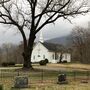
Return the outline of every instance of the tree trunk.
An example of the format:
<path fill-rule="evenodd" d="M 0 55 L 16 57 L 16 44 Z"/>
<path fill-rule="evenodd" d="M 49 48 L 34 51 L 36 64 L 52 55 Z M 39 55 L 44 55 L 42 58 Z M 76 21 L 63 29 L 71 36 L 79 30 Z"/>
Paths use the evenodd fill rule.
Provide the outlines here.
<path fill-rule="evenodd" d="M 24 45 L 25 50 L 24 48 L 23 59 L 24 59 L 23 68 L 29 69 L 33 69 L 31 59 L 33 48 L 34 41 L 36 37 L 34 34 L 30 34 L 30 39 L 29 37 L 28 44 L 26 45 Z"/>
<path fill-rule="evenodd" d="M 31 60 L 31 53 L 30 55 L 27 51 L 26 53 L 23 53 L 23 60 L 24 58 L 23 68 L 30 69 L 32 69 Z"/>
<path fill-rule="evenodd" d="M 63 54 L 61 51 L 59 62 L 60 64 L 62 62 Z"/>

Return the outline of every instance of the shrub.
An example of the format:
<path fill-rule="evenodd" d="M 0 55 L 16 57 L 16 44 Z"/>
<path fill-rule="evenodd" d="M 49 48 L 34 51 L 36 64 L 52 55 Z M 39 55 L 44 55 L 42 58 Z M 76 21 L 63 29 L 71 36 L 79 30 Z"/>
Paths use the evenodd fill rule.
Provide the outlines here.
<path fill-rule="evenodd" d="M 3 90 L 3 86 L 1 84 L 0 86 L 0 90 Z"/>
<path fill-rule="evenodd" d="M 8 63 L 7 62 L 3 62 L 2 65 L 3 67 L 7 67 L 8 65 Z"/>
<path fill-rule="evenodd" d="M 9 62 L 8 65 L 11 66 L 15 66 L 15 62 Z"/>
<path fill-rule="evenodd" d="M 2 65 L 4 67 L 11 66 L 15 66 L 15 62 L 3 62 Z"/>
<path fill-rule="evenodd" d="M 67 60 L 63 60 L 65 61 L 62 61 L 62 63 L 67 63 Z"/>
<path fill-rule="evenodd" d="M 46 65 L 47 64 L 45 60 L 42 60 L 38 63 L 41 65 Z"/>
<path fill-rule="evenodd" d="M 45 59 L 45 62 L 48 63 L 49 63 L 48 59 Z"/>

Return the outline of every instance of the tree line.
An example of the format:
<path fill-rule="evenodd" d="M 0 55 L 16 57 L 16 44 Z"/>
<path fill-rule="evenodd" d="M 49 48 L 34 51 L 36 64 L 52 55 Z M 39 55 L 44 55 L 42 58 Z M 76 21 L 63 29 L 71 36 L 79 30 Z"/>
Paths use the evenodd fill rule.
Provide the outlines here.
<path fill-rule="evenodd" d="M 88 63 L 86 64 L 90 63 L 90 25 L 88 28 L 84 28 L 79 26 L 77 26 L 74 28 L 73 29 L 71 33 L 72 43 L 72 51 L 73 49 L 72 54 L 72 60 L 74 60 L 74 62 L 77 62 L 75 61 L 83 63 Z"/>
<path fill-rule="evenodd" d="M 2 63 L 8 63 L 12 62 L 16 64 L 23 64 L 23 58 L 21 54 L 22 54 L 22 47 L 20 43 L 20 45 L 16 45 L 11 43 L 4 43 L 0 48 L 0 65 L 2 65 Z"/>

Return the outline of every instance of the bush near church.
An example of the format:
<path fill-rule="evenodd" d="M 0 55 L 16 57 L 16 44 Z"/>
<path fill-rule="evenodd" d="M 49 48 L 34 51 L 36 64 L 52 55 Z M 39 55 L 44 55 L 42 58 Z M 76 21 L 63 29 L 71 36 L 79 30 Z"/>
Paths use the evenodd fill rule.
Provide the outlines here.
<path fill-rule="evenodd" d="M 15 66 L 15 62 L 3 62 L 2 65 L 3 67 L 14 66 Z"/>
<path fill-rule="evenodd" d="M 41 65 L 46 65 L 48 63 L 48 59 L 44 59 L 46 60 L 42 60 L 38 63 Z"/>
<path fill-rule="evenodd" d="M 48 59 L 45 59 L 45 62 L 48 63 L 49 63 Z"/>
<path fill-rule="evenodd" d="M 46 65 L 47 63 L 46 64 L 45 60 L 42 60 L 38 63 L 41 65 Z"/>
<path fill-rule="evenodd" d="M 62 63 L 68 63 L 67 60 L 63 60 L 65 61 L 62 61 Z"/>

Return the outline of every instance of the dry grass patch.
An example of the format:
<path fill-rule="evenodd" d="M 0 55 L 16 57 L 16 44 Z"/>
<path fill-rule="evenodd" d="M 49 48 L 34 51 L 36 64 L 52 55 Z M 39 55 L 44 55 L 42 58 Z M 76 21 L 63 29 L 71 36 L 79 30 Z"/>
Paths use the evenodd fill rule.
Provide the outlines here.
<path fill-rule="evenodd" d="M 59 68 L 63 67 L 61 68 L 66 68 L 79 69 L 90 70 L 90 65 L 88 64 L 89 65 L 85 64 L 72 64 L 68 63 L 66 64 L 48 64 L 47 67 L 49 67 Z"/>

